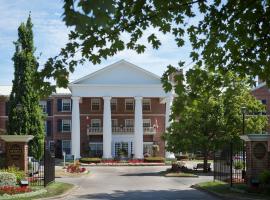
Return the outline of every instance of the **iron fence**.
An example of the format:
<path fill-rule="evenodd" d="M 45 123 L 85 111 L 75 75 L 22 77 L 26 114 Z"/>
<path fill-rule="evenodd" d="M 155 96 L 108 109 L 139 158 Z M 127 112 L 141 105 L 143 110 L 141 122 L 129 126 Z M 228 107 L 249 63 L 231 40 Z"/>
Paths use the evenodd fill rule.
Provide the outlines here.
<path fill-rule="evenodd" d="M 215 152 L 214 157 L 214 180 L 218 180 L 230 183 L 231 187 L 233 184 L 246 183 L 246 160 L 245 143 L 243 142 L 235 143 L 231 142 L 231 143 L 225 145 L 219 150 Z"/>

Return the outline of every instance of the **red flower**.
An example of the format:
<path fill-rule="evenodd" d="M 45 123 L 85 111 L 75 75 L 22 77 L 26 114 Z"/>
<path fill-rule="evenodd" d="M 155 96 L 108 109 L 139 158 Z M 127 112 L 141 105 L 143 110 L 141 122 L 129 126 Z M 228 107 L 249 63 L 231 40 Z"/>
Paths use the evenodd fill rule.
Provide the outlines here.
<path fill-rule="evenodd" d="M 0 194 L 7 194 L 11 195 L 21 193 L 31 192 L 31 189 L 27 187 L 10 186 L 9 186 L 4 186 L 0 187 Z"/>

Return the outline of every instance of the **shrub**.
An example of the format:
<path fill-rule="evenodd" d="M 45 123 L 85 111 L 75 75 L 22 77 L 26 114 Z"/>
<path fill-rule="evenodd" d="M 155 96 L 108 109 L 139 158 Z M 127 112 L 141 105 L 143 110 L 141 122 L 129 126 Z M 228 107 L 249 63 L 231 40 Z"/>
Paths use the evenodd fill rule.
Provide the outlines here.
<path fill-rule="evenodd" d="M 18 183 L 22 180 L 25 179 L 26 175 L 24 171 L 22 170 L 18 170 L 20 169 L 14 166 L 11 166 L 6 169 L 2 169 L 0 172 L 6 172 L 14 174 Z"/>
<path fill-rule="evenodd" d="M 243 169 L 244 168 L 244 164 L 243 161 L 236 161 L 234 164 L 234 168 L 237 170 Z"/>
<path fill-rule="evenodd" d="M 27 187 L 10 186 L 1 186 L 0 189 L 0 195 L 7 194 L 11 195 L 21 193 L 31 192 L 31 189 Z"/>
<path fill-rule="evenodd" d="M 151 162 L 164 163 L 165 159 L 164 157 L 148 157 L 144 158 L 144 161 L 147 162 Z"/>
<path fill-rule="evenodd" d="M 6 172 L 0 172 L 0 187 L 5 186 L 15 186 L 17 181 L 16 180 L 16 176 L 14 174 Z"/>
<path fill-rule="evenodd" d="M 81 158 L 79 161 L 82 163 L 100 163 L 101 162 L 101 158 Z"/>
<path fill-rule="evenodd" d="M 259 174 L 259 182 L 265 185 L 270 184 L 270 171 L 269 170 L 265 170 Z"/>

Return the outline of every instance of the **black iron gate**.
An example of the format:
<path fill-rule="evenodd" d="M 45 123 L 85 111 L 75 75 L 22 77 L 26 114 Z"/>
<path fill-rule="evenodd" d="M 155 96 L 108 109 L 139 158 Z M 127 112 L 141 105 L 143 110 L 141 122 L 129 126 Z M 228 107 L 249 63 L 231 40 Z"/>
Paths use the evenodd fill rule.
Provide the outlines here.
<path fill-rule="evenodd" d="M 51 154 L 48 148 L 46 148 L 46 143 L 44 149 L 44 154 L 43 158 L 39 161 L 35 160 L 33 157 L 29 157 L 28 174 L 28 180 L 30 185 L 33 186 L 42 186 L 46 187 L 47 185 L 55 180 L 55 160 L 53 156 Z"/>
<path fill-rule="evenodd" d="M 218 180 L 222 181 L 227 182 L 232 186 L 234 185 L 232 184 L 246 183 L 246 159 L 245 144 L 244 142 L 240 142 L 236 143 L 232 142 L 230 143 L 225 145 L 219 150 L 215 152 L 214 159 L 214 180 Z"/>

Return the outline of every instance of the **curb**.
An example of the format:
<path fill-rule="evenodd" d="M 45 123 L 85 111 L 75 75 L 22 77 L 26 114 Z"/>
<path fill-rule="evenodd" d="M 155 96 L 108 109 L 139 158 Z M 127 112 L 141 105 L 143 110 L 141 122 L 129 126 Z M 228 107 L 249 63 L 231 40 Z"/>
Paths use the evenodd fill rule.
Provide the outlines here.
<path fill-rule="evenodd" d="M 75 185 L 71 188 L 71 189 L 67 191 L 60 195 L 50 197 L 44 198 L 40 198 L 37 200 L 44 200 L 57 199 L 62 198 L 67 196 L 76 190 L 80 188 L 79 186 Z"/>
<path fill-rule="evenodd" d="M 211 191 L 204 189 L 199 186 L 195 185 L 193 185 L 190 187 L 206 193 L 208 194 L 224 200 L 233 200 L 231 199 L 236 200 L 264 200 L 266 199 L 259 198 L 253 199 L 255 198 L 242 197 L 238 197 L 232 196 L 234 197 L 227 195 L 222 195 L 222 194 Z M 241 194 L 240 192 L 239 194 Z"/>

